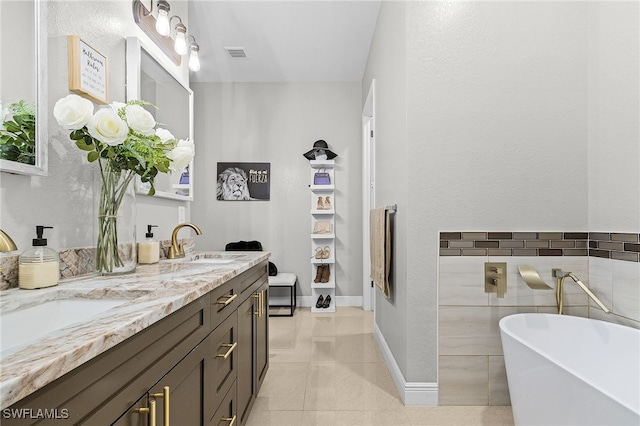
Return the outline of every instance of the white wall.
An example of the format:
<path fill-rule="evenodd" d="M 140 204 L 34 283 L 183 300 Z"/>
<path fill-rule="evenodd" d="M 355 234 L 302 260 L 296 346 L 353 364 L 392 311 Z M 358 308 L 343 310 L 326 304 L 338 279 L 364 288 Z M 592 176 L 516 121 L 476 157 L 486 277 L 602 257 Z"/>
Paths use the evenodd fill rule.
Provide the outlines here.
<path fill-rule="evenodd" d="M 336 247 L 337 271 L 336 280 L 336 296 L 362 296 L 362 233 L 360 225 L 361 203 L 361 88 L 359 83 L 300 83 L 296 84 L 266 83 L 196 83 L 191 85 L 195 93 L 196 115 L 195 138 L 198 142 L 195 167 L 196 175 L 195 198 L 192 208 L 192 220 L 203 230 L 203 235 L 196 238 L 196 247 L 200 250 L 223 250 L 227 242 L 243 240 L 259 240 L 272 255 L 271 261 L 282 271 L 295 273 L 299 279 L 298 295 L 309 296 L 311 279 L 310 208 L 310 169 L 308 160 L 302 156 L 319 139 L 325 140 L 337 155 L 335 171 Z M 216 200 L 217 162 L 271 162 L 270 201 L 233 202 Z"/>
<path fill-rule="evenodd" d="M 376 152 L 376 183 L 375 194 L 377 206 L 398 204 L 398 209 L 394 215 L 393 262 L 390 280 L 393 298 L 385 299 L 380 292 L 376 292 L 375 321 L 384 337 L 402 374 L 407 375 L 407 302 L 408 287 L 407 272 L 407 245 L 408 185 L 409 179 L 407 166 L 408 144 L 406 133 L 406 71 L 405 10 L 406 6 L 404 2 L 382 2 L 363 80 L 363 104 L 370 86 L 372 79 L 376 80 L 375 106 Z"/>
<path fill-rule="evenodd" d="M 52 116 L 49 121 L 49 177 L 32 177 L 0 173 L 0 227 L 11 235 L 21 251 L 30 247 L 36 225 L 50 225 L 55 227 L 48 234 L 49 244 L 56 249 L 92 246 L 95 239 L 94 222 L 93 182 L 96 165 L 87 163 L 84 154 L 69 140 L 69 132 L 61 130 Z M 50 0 L 46 6 L 48 11 L 48 65 L 44 72 L 48 72 L 48 82 L 49 112 L 58 99 L 68 94 L 67 35 L 76 34 L 108 57 L 109 101 L 125 101 L 125 37 L 132 35 L 146 37 L 134 22 L 131 1 L 111 1 L 103 2 Z M 143 239 L 146 224 L 151 221 L 159 226 L 155 236 L 162 239 L 169 239 L 172 229 L 177 223 L 177 205 L 185 205 L 189 215 L 189 203 L 138 196 L 138 238 Z M 188 26 L 186 0 L 172 0 L 172 12 L 179 14 Z M 184 63 L 180 71 L 184 77 L 188 79 L 188 68 Z"/>
<path fill-rule="evenodd" d="M 589 124 L 588 152 L 589 180 L 589 230 L 593 232 L 640 232 L 640 2 L 589 2 L 589 44 L 588 59 L 589 81 L 589 104 L 588 108 Z M 590 309 L 590 317 L 640 328 L 640 263 L 611 259 L 589 258 L 590 287 L 616 315 L 604 315 L 597 309 Z"/>
<path fill-rule="evenodd" d="M 382 174 L 401 169 L 407 176 L 399 179 L 409 188 L 406 210 L 406 281 L 396 285 L 406 288 L 406 350 L 399 356 L 406 356 L 406 380 L 412 382 L 437 382 L 437 296 L 438 232 L 449 230 L 584 230 L 587 226 L 587 173 L 585 167 L 572 167 L 568 161 L 584 165 L 587 161 L 586 145 L 587 132 L 586 7 L 580 3 L 534 2 L 406 2 L 405 23 L 397 21 L 390 33 L 406 34 L 405 88 L 401 87 L 403 64 L 394 63 L 393 71 L 400 74 L 391 84 L 406 93 L 406 114 L 396 126 L 406 123 L 406 164 L 380 164 Z M 371 60 L 385 47 L 374 44 L 366 76 L 375 78 L 381 92 L 390 84 L 383 79 L 391 74 L 384 65 Z M 379 134 L 383 132 L 385 113 L 376 116 Z M 391 12 L 384 2 L 379 20 L 383 21 Z M 382 37 L 384 27 L 379 26 L 375 37 Z M 383 330 L 384 339 L 395 339 Z M 402 49 L 403 43 L 396 43 L 395 48 Z"/>
<path fill-rule="evenodd" d="M 589 230 L 596 232 L 638 232 L 640 225 L 640 111 L 639 103 L 640 76 L 640 15 L 638 2 L 589 2 L 588 62 L 589 78 L 588 85 L 589 99 L 588 157 L 589 177 Z"/>

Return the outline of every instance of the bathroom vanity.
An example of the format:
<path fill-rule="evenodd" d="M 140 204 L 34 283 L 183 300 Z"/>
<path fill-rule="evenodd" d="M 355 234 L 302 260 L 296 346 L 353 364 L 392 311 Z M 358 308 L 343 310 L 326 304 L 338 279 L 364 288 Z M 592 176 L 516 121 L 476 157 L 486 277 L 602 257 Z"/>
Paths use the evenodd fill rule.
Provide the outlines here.
<path fill-rule="evenodd" d="M 2 425 L 56 424 L 125 425 L 167 425 L 169 417 L 173 425 L 245 425 L 268 368 L 268 253 L 264 252 L 202 253 L 190 258 L 137 267 L 137 273 L 118 277 L 68 280 L 56 288 L 38 291 L 10 290 L 3 293 L 2 310 L 28 305 L 34 294 L 39 295 L 40 303 L 48 298 L 52 301 L 78 299 L 89 304 L 96 300 L 114 300 L 121 303 L 83 321 L 46 334 L 36 341 L 2 350 L 0 380 Z"/>

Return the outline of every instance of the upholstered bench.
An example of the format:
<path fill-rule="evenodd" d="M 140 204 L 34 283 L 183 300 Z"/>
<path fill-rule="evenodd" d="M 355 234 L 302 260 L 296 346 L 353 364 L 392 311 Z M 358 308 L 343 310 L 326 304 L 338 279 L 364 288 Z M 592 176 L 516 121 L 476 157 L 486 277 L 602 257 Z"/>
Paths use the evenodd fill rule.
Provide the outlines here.
<path fill-rule="evenodd" d="M 269 313 L 269 316 L 293 316 L 296 305 L 296 283 L 297 279 L 296 275 L 292 273 L 281 272 L 276 275 L 268 277 L 269 288 L 278 288 L 276 287 L 288 288 L 290 293 L 290 304 L 286 305 L 273 305 L 269 304 L 269 308 L 289 308 L 290 312 L 287 314 Z"/>

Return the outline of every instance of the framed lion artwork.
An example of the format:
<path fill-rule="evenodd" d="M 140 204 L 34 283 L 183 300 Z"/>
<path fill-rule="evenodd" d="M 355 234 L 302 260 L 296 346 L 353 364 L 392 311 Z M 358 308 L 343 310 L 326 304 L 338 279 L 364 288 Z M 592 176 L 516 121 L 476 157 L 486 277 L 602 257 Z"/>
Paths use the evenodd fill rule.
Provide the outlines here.
<path fill-rule="evenodd" d="M 217 162 L 217 191 L 216 196 L 217 200 L 226 201 L 262 201 L 270 199 L 270 163 L 227 162 Z"/>

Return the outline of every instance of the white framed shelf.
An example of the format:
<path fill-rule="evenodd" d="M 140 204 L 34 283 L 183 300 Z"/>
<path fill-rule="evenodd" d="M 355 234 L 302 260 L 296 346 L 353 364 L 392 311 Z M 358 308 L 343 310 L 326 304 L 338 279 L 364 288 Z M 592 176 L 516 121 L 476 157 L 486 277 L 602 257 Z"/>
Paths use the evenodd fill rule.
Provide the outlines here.
<path fill-rule="evenodd" d="M 333 215 L 335 214 L 335 210 L 331 209 L 332 210 L 324 210 L 312 209 L 310 213 L 313 215 Z"/>
<path fill-rule="evenodd" d="M 331 282 L 325 283 L 316 283 L 312 281 L 311 286 L 312 288 L 317 289 L 331 289 L 333 290 L 335 286 L 335 284 L 330 281 Z"/>
<path fill-rule="evenodd" d="M 313 169 L 320 169 L 324 168 L 329 169 L 333 169 L 335 164 L 335 160 L 310 160 L 310 164 Z"/>
<path fill-rule="evenodd" d="M 311 259 L 311 264 L 333 264 L 335 263 L 335 259 L 334 258 L 324 259 L 316 259 L 315 257 Z"/>
<path fill-rule="evenodd" d="M 335 234 L 311 234 L 311 238 L 316 240 L 325 239 L 335 239 Z"/>
<path fill-rule="evenodd" d="M 335 245 L 336 236 L 335 223 L 336 208 L 335 203 L 335 160 L 310 160 L 310 168 L 310 208 L 311 230 L 310 238 L 312 256 L 310 262 L 310 285 L 312 297 L 311 313 L 336 312 L 336 281 L 335 272 L 336 268 Z M 325 172 L 329 174 L 329 180 L 330 184 L 320 185 L 313 184 L 316 172 Z M 323 234 L 313 232 L 318 222 L 330 222 L 330 227 L 325 228 L 334 232 Z M 315 259 L 316 250 L 328 248 L 330 252 L 330 259 Z M 321 296 L 325 301 L 330 295 L 330 302 L 327 308 L 317 308 L 316 304 Z M 313 282 L 318 273 L 328 273 L 327 283 Z"/>
<path fill-rule="evenodd" d="M 312 184 L 308 187 L 314 192 L 332 192 L 336 189 L 334 184 L 324 185 L 316 185 Z"/>

